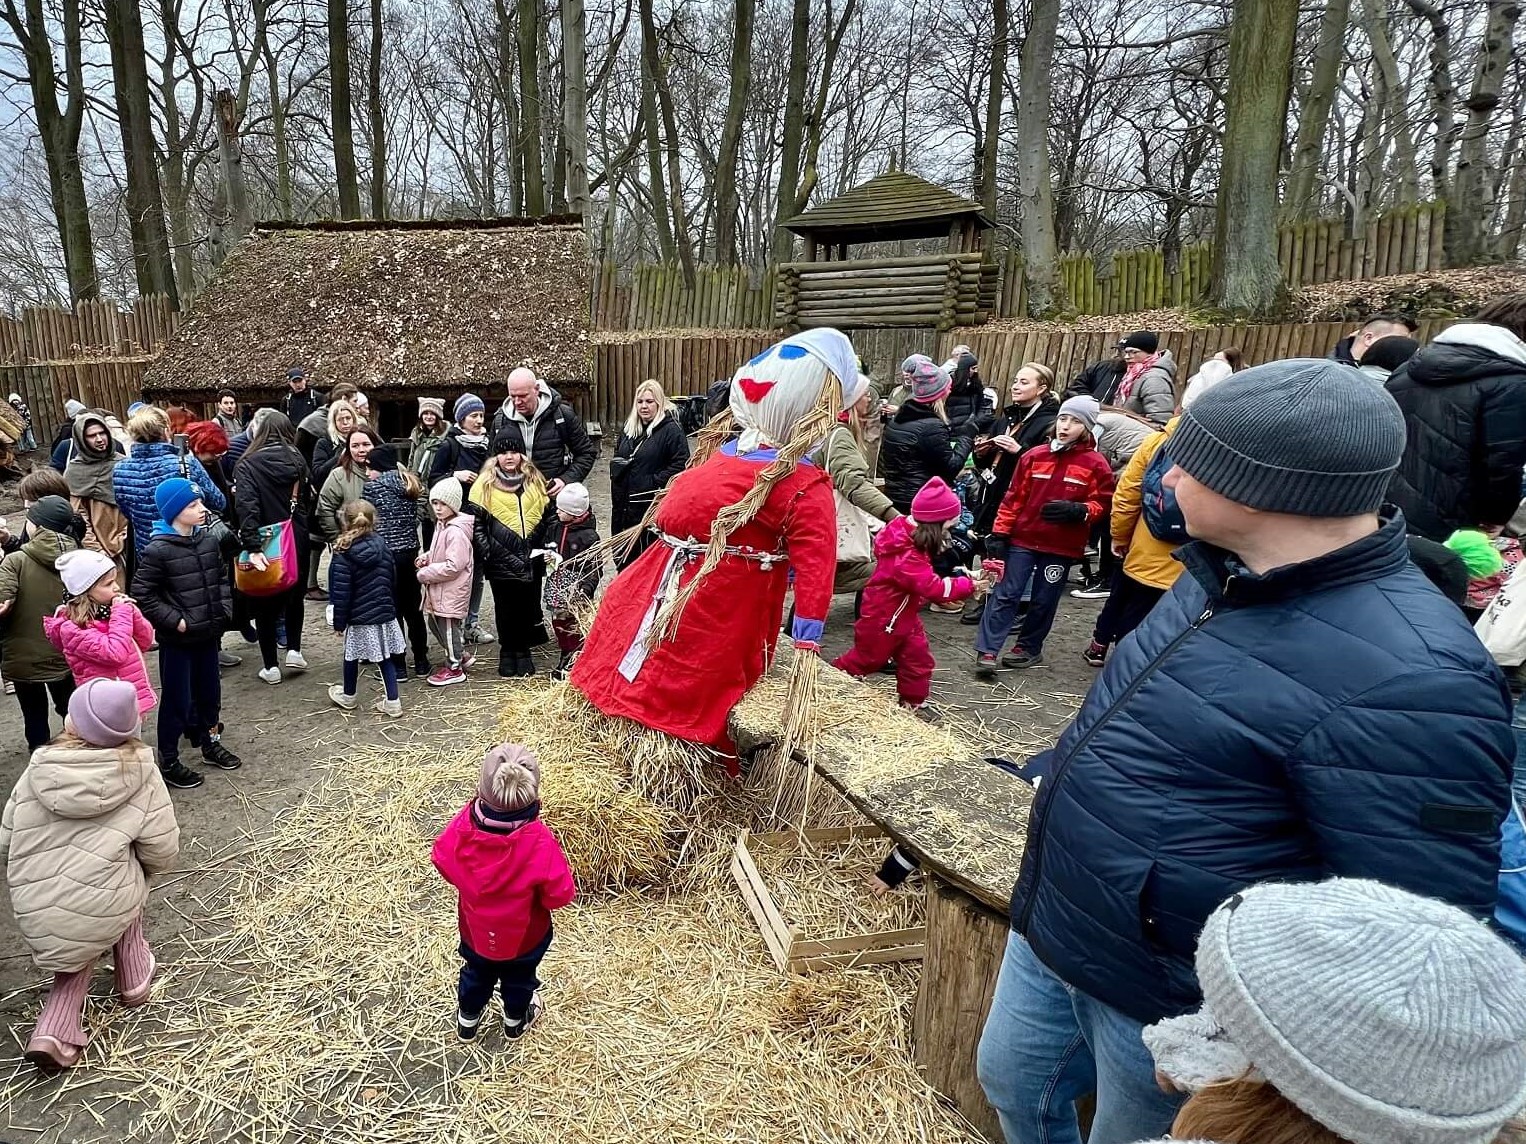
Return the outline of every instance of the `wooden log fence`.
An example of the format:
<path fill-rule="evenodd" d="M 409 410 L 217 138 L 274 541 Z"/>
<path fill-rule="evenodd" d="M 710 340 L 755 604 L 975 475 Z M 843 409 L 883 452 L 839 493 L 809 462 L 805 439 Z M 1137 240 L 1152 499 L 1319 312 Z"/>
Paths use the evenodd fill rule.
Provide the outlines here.
<path fill-rule="evenodd" d="M 708 266 L 697 269 L 693 290 L 686 287 L 680 266 L 665 264 L 642 264 L 635 267 L 624 282 L 617 266 L 606 261 L 594 276 L 593 327 L 605 329 L 717 328 L 770 328 L 774 317 L 775 273 L 771 267 L 759 276 L 747 267 Z"/>
<path fill-rule="evenodd" d="M 1401 207 L 1369 221 L 1358 234 L 1347 234 L 1344 221 L 1336 219 L 1303 221 L 1279 227 L 1277 257 L 1289 289 L 1340 280 L 1363 279 L 1436 270 L 1444 267 L 1445 202 L 1426 202 Z M 1167 271 L 1164 253 L 1156 247 L 1115 252 L 1111 259 L 1087 254 L 1066 256 L 1060 260 L 1059 273 L 1071 310 L 1079 314 L 1119 314 L 1191 304 L 1206 296 L 1212 269 L 1212 244 L 1202 243 L 1185 246 L 1178 255 L 1176 269 Z M 995 255 L 1001 272 L 997 310 L 999 316 L 1023 316 L 1027 301 L 1021 252 L 1010 246 Z"/>

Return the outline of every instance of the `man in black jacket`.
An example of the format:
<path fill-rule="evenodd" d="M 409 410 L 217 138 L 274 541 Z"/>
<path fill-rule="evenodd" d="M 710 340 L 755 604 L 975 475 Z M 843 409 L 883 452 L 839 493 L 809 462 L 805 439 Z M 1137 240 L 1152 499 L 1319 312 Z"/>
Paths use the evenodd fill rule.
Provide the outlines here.
<path fill-rule="evenodd" d="M 1115 344 L 1113 357 L 1089 365 L 1074 378 L 1066 389 L 1064 396 L 1090 395 L 1095 397 L 1100 404 L 1110 404 L 1123 377 L 1126 369 L 1123 353 L 1126 343 L 1124 339 Z"/>
<path fill-rule="evenodd" d="M 289 390 L 281 399 L 279 407 L 296 426 L 321 406 L 318 395 L 309 388 L 304 367 L 300 365 L 293 365 L 288 369 L 287 378 Z"/>
<path fill-rule="evenodd" d="M 508 395 L 503 405 L 493 418 L 491 436 L 494 440 L 506 433 L 518 444 L 517 450 L 527 456 L 546 479 L 548 493 L 553 499 L 567 483 L 585 483 L 598 457 L 598 447 L 589 436 L 583 423 L 569 404 L 563 401 L 528 368 L 520 367 L 511 372 L 507 383 Z"/>
<path fill-rule="evenodd" d="M 1507 524 L 1522 500 L 1522 474 L 1526 459 L 1526 292 L 1498 299 L 1482 308 L 1474 320 L 1451 326 L 1391 374 L 1385 385 L 1404 414 L 1407 436 L 1406 451 L 1388 492 L 1390 499 L 1402 509 L 1409 530 L 1442 543 L 1458 528 Z"/>

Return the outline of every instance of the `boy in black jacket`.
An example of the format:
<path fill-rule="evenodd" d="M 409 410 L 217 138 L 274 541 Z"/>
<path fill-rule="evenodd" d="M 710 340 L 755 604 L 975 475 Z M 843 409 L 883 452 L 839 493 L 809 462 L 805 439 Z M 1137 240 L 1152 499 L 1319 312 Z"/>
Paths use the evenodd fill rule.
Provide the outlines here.
<path fill-rule="evenodd" d="M 545 590 L 545 602 L 552 615 L 552 627 L 561 653 L 558 665 L 550 673 L 553 679 L 564 678 L 583 643 L 583 634 L 575 610 L 593 599 L 603 572 L 603 560 L 573 560 L 600 542 L 587 488 L 579 483 L 565 485 L 556 498 L 556 520 L 547 539 L 549 575 Z"/>
<path fill-rule="evenodd" d="M 224 770 L 237 769 L 242 761 L 221 743 L 218 655 L 220 638 L 232 620 L 231 592 L 220 545 L 203 527 L 205 512 L 199 488 L 187 479 L 173 478 L 158 485 L 154 497 L 161 518 L 139 560 L 131 592 L 144 616 L 153 625 L 160 645 L 161 701 L 157 735 L 161 769 L 167 784 L 182 789 L 200 786 L 204 776 L 180 763 L 179 748 L 182 735 L 200 746 L 206 763 Z"/>

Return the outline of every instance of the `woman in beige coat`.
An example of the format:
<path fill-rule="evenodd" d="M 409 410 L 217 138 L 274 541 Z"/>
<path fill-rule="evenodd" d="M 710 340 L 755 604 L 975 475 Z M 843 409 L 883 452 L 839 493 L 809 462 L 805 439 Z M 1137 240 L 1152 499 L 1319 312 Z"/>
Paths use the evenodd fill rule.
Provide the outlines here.
<path fill-rule="evenodd" d="M 136 689 L 125 681 L 97 677 L 74 691 L 64 733 L 38 749 L 16 784 L 0 820 L 0 844 L 18 927 L 37 965 L 55 976 L 24 1056 L 47 1073 L 77 1064 L 88 1039 L 81 1020 L 91 973 L 98 958 L 111 949 L 118 992 L 124 1006 L 135 1007 L 147 1001 L 157 963 L 142 933 L 149 876 L 169 870 L 179 850 L 179 829 L 169 795 L 150 749 L 141 740 Z"/>

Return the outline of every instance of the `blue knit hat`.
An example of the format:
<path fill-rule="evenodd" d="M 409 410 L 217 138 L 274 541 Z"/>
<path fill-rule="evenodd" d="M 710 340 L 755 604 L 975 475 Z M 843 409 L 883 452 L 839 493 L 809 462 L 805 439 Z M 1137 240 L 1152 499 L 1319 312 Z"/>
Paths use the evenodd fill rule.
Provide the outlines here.
<path fill-rule="evenodd" d="M 453 421 L 459 425 L 465 417 L 475 412 L 485 413 L 485 404 L 479 396 L 467 392 L 457 399 L 453 408 Z"/>
<path fill-rule="evenodd" d="M 193 502 L 201 498 L 202 494 L 197 486 L 185 478 L 175 477 L 162 482 L 157 487 L 155 493 L 155 502 L 164 523 L 173 524 L 175 518 Z"/>

